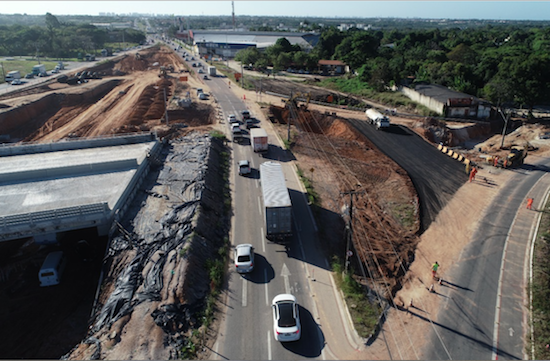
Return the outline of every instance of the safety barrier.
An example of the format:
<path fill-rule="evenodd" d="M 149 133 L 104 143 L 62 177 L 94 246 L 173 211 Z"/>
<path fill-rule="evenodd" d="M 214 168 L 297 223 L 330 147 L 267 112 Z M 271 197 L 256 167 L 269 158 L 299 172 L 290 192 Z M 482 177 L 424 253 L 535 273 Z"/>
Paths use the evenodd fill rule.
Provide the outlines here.
<path fill-rule="evenodd" d="M 469 159 L 458 153 L 448 147 L 441 144 L 440 143 L 437 147 L 440 151 L 454 159 L 465 164 L 468 164 L 472 162 Z"/>

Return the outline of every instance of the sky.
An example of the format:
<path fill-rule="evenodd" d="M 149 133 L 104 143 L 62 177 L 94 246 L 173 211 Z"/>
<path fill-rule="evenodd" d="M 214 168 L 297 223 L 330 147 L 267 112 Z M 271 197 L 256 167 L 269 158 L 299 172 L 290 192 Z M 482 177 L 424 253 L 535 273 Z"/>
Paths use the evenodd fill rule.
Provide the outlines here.
<path fill-rule="evenodd" d="M 453 19 L 520 20 L 550 20 L 550 1 L 234 1 L 235 15 L 291 16 L 296 17 L 339 17 L 368 18 L 375 17 L 392 18 Z M 231 1 L 122 1 L 42 1 L 2 1 L 0 9 L 1 14 L 18 14 L 43 15 L 48 12 L 54 15 L 99 15 L 100 12 L 104 13 L 127 14 L 132 13 L 166 15 L 223 15 L 230 16 L 232 12 Z"/>

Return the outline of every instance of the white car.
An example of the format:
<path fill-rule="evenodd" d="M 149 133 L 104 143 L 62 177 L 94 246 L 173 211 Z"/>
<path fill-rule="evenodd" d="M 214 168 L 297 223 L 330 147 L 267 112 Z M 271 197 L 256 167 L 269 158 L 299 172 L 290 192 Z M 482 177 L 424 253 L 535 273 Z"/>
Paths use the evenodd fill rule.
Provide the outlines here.
<path fill-rule="evenodd" d="M 232 114 L 228 116 L 228 122 L 231 123 L 238 123 L 238 121 L 235 115 Z"/>
<path fill-rule="evenodd" d="M 298 341 L 301 336 L 301 328 L 299 316 L 299 309 L 296 297 L 290 294 L 279 294 L 273 298 L 272 302 L 273 320 L 274 336 L 277 341 L 283 342 Z"/>
<path fill-rule="evenodd" d="M 253 271 L 254 265 L 254 247 L 250 244 L 241 244 L 236 246 L 234 252 L 235 268 L 238 273 L 249 273 Z"/>
<path fill-rule="evenodd" d="M 239 175 L 249 175 L 251 172 L 250 164 L 248 160 L 242 160 L 238 162 L 239 170 Z"/>
<path fill-rule="evenodd" d="M 22 83 L 20 79 L 14 79 L 11 83 L 11 85 L 21 85 Z"/>

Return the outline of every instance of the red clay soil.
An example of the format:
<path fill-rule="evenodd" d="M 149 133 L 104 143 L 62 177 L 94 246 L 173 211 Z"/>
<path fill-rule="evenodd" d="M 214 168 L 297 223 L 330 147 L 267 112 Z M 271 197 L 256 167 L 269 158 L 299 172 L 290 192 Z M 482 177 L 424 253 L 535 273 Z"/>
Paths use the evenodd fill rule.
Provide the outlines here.
<path fill-rule="evenodd" d="M 406 172 L 371 144 L 369 140 L 339 118 L 312 110 L 299 109 L 297 126 L 300 130 L 295 134 L 292 150 L 304 175 L 311 180 L 314 189 L 321 195 L 320 208 L 328 211 L 319 214 L 326 219 L 319 223 L 326 227 L 330 224 L 329 229 L 320 230 L 325 244 L 329 245 L 331 254 L 340 254 L 343 247 L 343 222 L 339 216 L 344 205 L 349 203 L 350 196 L 341 194 L 354 190 L 361 191 L 354 196 L 353 205 L 354 222 L 352 226 L 354 247 L 361 260 L 374 273 L 366 278 L 373 277 L 377 284 L 378 291 L 386 297 L 391 297 L 400 288 L 404 273 L 413 257 L 418 238 L 419 223 L 416 192 L 411 181 Z M 269 109 L 275 123 L 286 124 L 289 116 L 289 109 L 272 106 Z M 363 282 L 367 282 L 362 277 L 358 277 Z M 280 126 L 282 132 L 286 126 Z M 333 237 L 338 233 L 342 237 Z M 337 216 L 329 219 L 331 214 Z"/>
<path fill-rule="evenodd" d="M 190 76 L 188 83 L 179 82 L 179 73 L 186 70 L 178 55 L 165 47 L 155 47 L 140 51 L 139 56 L 127 55 L 118 61 L 110 61 L 89 69 L 103 75 L 102 80 L 92 79 L 87 83 L 79 85 L 70 85 L 53 82 L 2 100 L 5 111 L 0 115 L 0 133 L 10 136 L 11 140 L 29 142 L 49 142 L 71 137 L 91 137 L 133 132 L 147 132 L 155 130 L 161 135 L 175 137 L 189 131 L 180 125 L 207 126 L 214 123 L 215 116 L 211 102 L 194 103 L 191 107 L 184 110 L 168 106 L 168 125 L 164 119 L 166 103 L 171 103 L 171 99 L 187 92 L 191 87 L 200 85 L 198 80 Z M 160 76 L 159 71 L 160 66 L 174 69 L 174 72 L 168 72 L 166 77 Z"/>

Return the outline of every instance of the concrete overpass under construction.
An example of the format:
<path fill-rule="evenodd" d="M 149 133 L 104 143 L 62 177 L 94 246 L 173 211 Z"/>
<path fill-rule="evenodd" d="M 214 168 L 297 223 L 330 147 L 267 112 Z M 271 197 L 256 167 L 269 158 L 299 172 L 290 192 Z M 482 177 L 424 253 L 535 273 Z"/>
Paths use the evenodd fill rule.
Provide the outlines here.
<path fill-rule="evenodd" d="M 52 243 L 56 241 L 56 234 L 67 231 L 95 227 L 99 235 L 108 235 L 114 221 L 121 218 L 145 177 L 149 174 L 150 167 L 161 148 L 161 144 L 154 135 L 142 134 L 73 140 L 42 144 L 30 144 L 0 147 L 0 242 L 30 237 L 34 237 L 36 243 Z"/>

